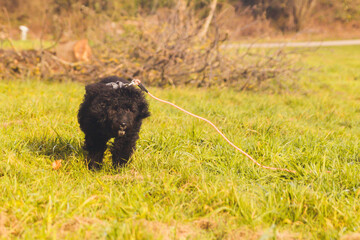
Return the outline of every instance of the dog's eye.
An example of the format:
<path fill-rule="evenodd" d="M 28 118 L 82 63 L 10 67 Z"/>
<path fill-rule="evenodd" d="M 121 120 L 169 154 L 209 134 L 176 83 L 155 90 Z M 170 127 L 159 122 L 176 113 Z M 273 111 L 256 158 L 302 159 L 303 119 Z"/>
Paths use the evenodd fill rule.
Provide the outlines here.
<path fill-rule="evenodd" d="M 116 115 L 117 113 L 117 111 L 115 110 L 110 110 L 107 112 L 111 115 Z"/>
<path fill-rule="evenodd" d="M 131 111 L 135 110 L 134 109 L 134 106 L 130 104 L 124 104 L 126 105 L 122 106 L 123 109 L 127 109 Z"/>

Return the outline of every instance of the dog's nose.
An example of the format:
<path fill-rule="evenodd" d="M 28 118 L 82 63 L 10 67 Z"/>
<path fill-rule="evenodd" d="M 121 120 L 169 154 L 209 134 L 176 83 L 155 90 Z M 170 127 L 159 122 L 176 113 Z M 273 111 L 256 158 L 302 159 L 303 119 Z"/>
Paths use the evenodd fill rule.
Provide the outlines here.
<path fill-rule="evenodd" d="M 122 122 L 120 125 L 123 127 L 127 126 L 126 125 L 126 123 Z"/>

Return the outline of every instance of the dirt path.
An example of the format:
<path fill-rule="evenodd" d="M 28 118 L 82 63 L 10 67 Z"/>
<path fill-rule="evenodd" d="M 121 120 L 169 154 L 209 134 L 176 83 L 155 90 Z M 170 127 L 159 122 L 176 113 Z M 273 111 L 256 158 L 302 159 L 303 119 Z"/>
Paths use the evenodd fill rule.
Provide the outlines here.
<path fill-rule="evenodd" d="M 270 48 L 291 47 L 314 47 L 335 46 L 343 46 L 356 45 L 360 45 L 360 39 L 355 39 L 357 40 L 348 40 L 326 41 L 320 41 L 298 42 L 293 42 L 271 43 L 246 43 L 248 44 L 236 43 L 228 44 L 223 47 L 227 48 L 246 48 L 250 47 L 259 48 Z"/>

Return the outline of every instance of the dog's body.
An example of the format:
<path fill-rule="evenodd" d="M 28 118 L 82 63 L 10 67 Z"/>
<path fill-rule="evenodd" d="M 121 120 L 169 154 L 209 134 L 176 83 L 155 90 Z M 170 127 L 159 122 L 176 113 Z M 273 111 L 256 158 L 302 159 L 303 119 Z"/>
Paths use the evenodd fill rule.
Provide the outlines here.
<path fill-rule="evenodd" d="M 134 151 L 139 132 L 143 119 L 149 116 L 148 104 L 141 90 L 134 86 L 130 86 L 126 79 L 114 76 L 102 78 L 100 82 L 85 86 L 86 92 L 83 103 L 79 106 L 78 119 L 81 129 L 85 134 L 85 142 L 84 149 L 88 151 L 87 161 L 89 169 L 100 169 L 104 153 L 106 149 L 106 145 L 109 139 L 115 138 L 111 149 L 113 166 L 117 167 L 126 163 Z"/>

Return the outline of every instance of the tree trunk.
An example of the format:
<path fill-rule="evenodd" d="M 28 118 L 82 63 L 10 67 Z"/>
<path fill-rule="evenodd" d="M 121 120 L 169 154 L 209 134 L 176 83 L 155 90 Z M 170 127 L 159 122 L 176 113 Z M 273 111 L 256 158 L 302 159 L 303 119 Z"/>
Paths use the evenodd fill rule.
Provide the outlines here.
<path fill-rule="evenodd" d="M 292 3 L 292 9 L 293 19 L 295 27 L 295 31 L 297 32 L 301 30 L 302 30 L 304 24 L 307 20 L 313 9 L 316 3 L 316 0 L 293 0 Z"/>
<path fill-rule="evenodd" d="M 209 15 L 207 17 L 202 29 L 198 35 L 200 39 L 203 39 L 205 37 L 211 22 L 215 12 L 217 3 L 217 0 L 214 0 L 211 2 Z"/>

